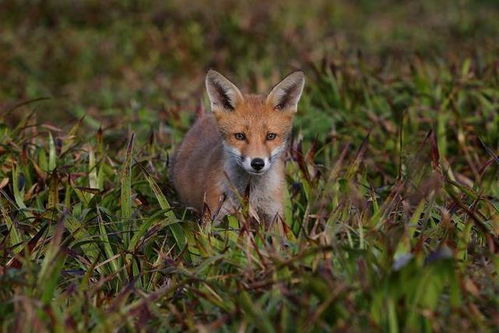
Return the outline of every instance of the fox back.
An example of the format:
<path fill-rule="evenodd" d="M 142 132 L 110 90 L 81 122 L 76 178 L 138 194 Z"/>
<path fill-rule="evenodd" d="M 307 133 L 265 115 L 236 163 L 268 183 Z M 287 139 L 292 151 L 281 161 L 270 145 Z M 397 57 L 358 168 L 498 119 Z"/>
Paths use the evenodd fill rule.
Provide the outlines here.
<path fill-rule="evenodd" d="M 258 219 L 269 222 L 278 217 L 282 217 L 282 200 L 284 181 L 284 163 L 283 156 L 291 130 L 293 118 L 304 86 L 304 76 L 301 71 L 290 74 L 270 91 L 267 96 L 260 95 L 244 94 L 231 82 L 216 71 L 210 70 L 206 77 L 206 86 L 211 106 L 211 112 L 200 117 L 189 131 L 174 155 L 171 168 L 173 182 L 182 202 L 210 219 L 219 219 L 226 215 L 234 212 L 240 205 L 241 197 L 249 193 L 250 212 Z"/>

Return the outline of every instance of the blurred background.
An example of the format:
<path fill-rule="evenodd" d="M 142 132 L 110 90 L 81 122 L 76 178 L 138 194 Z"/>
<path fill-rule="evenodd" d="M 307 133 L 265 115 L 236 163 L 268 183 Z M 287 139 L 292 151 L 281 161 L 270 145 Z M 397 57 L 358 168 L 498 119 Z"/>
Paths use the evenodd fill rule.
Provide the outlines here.
<path fill-rule="evenodd" d="M 499 44 L 499 0 L 439 0 L 403 1 L 385 0 L 375 1 L 363 0 L 211 1 L 180 1 L 128 0 L 122 1 L 40 0 L 36 1 L 2 0 L 0 6 L 0 109 L 5 110 L 20 102 L 42 97 L 51 98 L 35 104 L 38 120 L 63 127 L 86 115 L 84 123 L 91 128 L 120 126 L 122 119 L 137 120 L 146 127 L 160 119 L 167 121 L 185 116 L 190 119 L 205 97 L 203 84 L 204 74 L 208 68 L 214 68 L 225 74 L 244 89 L 265 92 L 285 74 L 297 68 L 305 69 L 310 83 L 308 89 L 328 71 L 340 70 L 354 81 L 360 79 L 366 73 L 387 83 L 402 78 L 421 62 L 438 65 L 444 59 L 447 67 L 460 66 L 466 58 L 477 72 L 492 64 L 497 67 Z M 304 104 L 316 106 L 315 115 L 304 122 L 316 122 L 316 132 L 325 133 L 332 130 L 321 122 L 330 117 L 328 108 L 312 91 Z M 19 108 L 7 115 L 11 122 L 16 122 L 25 110 Z"/>

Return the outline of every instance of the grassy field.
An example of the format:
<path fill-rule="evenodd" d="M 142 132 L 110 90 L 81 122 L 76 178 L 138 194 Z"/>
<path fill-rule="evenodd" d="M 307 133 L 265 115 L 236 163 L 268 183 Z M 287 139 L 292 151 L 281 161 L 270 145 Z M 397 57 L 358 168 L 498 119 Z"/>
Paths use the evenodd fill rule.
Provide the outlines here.
<path fill-rule="evenodd" d="M 171 1 L 34 1 L 9 0 L 0 3 L 0 326 L 3 332 L 181 332 L 185 331 L 220 332 L 494 332 L 499 325 L 498 242 L 499 224 L 499 7 L 496 1 L 325 1 L 220 1 L 215 3 Z M 265 92 L 285 74 L 298 67 L 306 71 L 307 81 L 287 159 L 286 235 L 250 224 L 245 208 L 219 225 L 203 225 L 179 204 L 167 176 L 169 156 L 206 102 L 203 81 L 207 68 L 215 68 L 249 91 Z"/>

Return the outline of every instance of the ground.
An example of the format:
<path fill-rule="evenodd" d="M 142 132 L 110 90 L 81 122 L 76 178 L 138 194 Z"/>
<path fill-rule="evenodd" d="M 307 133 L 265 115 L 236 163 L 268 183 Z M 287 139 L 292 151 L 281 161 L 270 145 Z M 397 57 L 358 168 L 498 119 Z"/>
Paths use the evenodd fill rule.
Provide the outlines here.
<path fill-rule="evenodd" d="M 498 258 L 499 28 L 499 8 L 496 1 L 331 1 L 319 0 L 195 2 L 186 6 L 183 1 L 37 1 L 5 0 L 0 5 L 0 324 L 3 331 L 35 332 L 142 331 L 291 331 L 492 332 L 499 326 L 497 268 Z M 195 215 L 180 205 L 168 179 L 168 159 L 198 113 L 208 111 L 202 78 L 210 67 L 222 72 L 247 91 L 267 92 L 282 76 L 300 67 L 308 77 L 287 155 L 287 187 L 284 234 L 276 229 L 264 230 L 248 220 L 245 208 L 219 225 L 201 225 Z"/>

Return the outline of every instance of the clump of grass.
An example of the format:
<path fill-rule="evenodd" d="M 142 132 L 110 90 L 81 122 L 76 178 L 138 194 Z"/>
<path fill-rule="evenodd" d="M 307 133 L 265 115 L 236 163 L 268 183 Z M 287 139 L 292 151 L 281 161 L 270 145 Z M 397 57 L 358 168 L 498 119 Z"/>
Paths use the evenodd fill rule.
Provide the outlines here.
<path fill-rule="evenodd" d="M 178 205 L 167 178 L 167 161 L 177 135 L 173 127 L 153 126 L 148 134 L 139 118 L 128 130 L 110 128 L 88 133 L 79 121 L 68 131 L 36 121 L 36 113 L 27 113 L 15 127 L 2 122 L 0 129 L 0 263 L 0 314 L 3 331 L 77 331 L 154 330 L 247 331 L 414 331 L 493 330 L 497 314 L 497 158 L 497 68 L 491 65 L 480 72 L 467 61 L 458 68 L 427 63 L 413 66 L 408 74 L 383 79 L 370 67 L 360 70 L 361 62 L 340 66 L 325 62 L 309 80 L 295 136 L 287 156 L 286 226 L 265 231 L 251 223 L 242 211 L 217 226 L 199 224 L 195 216 Z M 315 116 L 329 119 L 317 136 L 313 135 Z M 40 102 L 19 107 L 27 111 Z M 146 110 L 139 117 L 149 118 Z"/>

